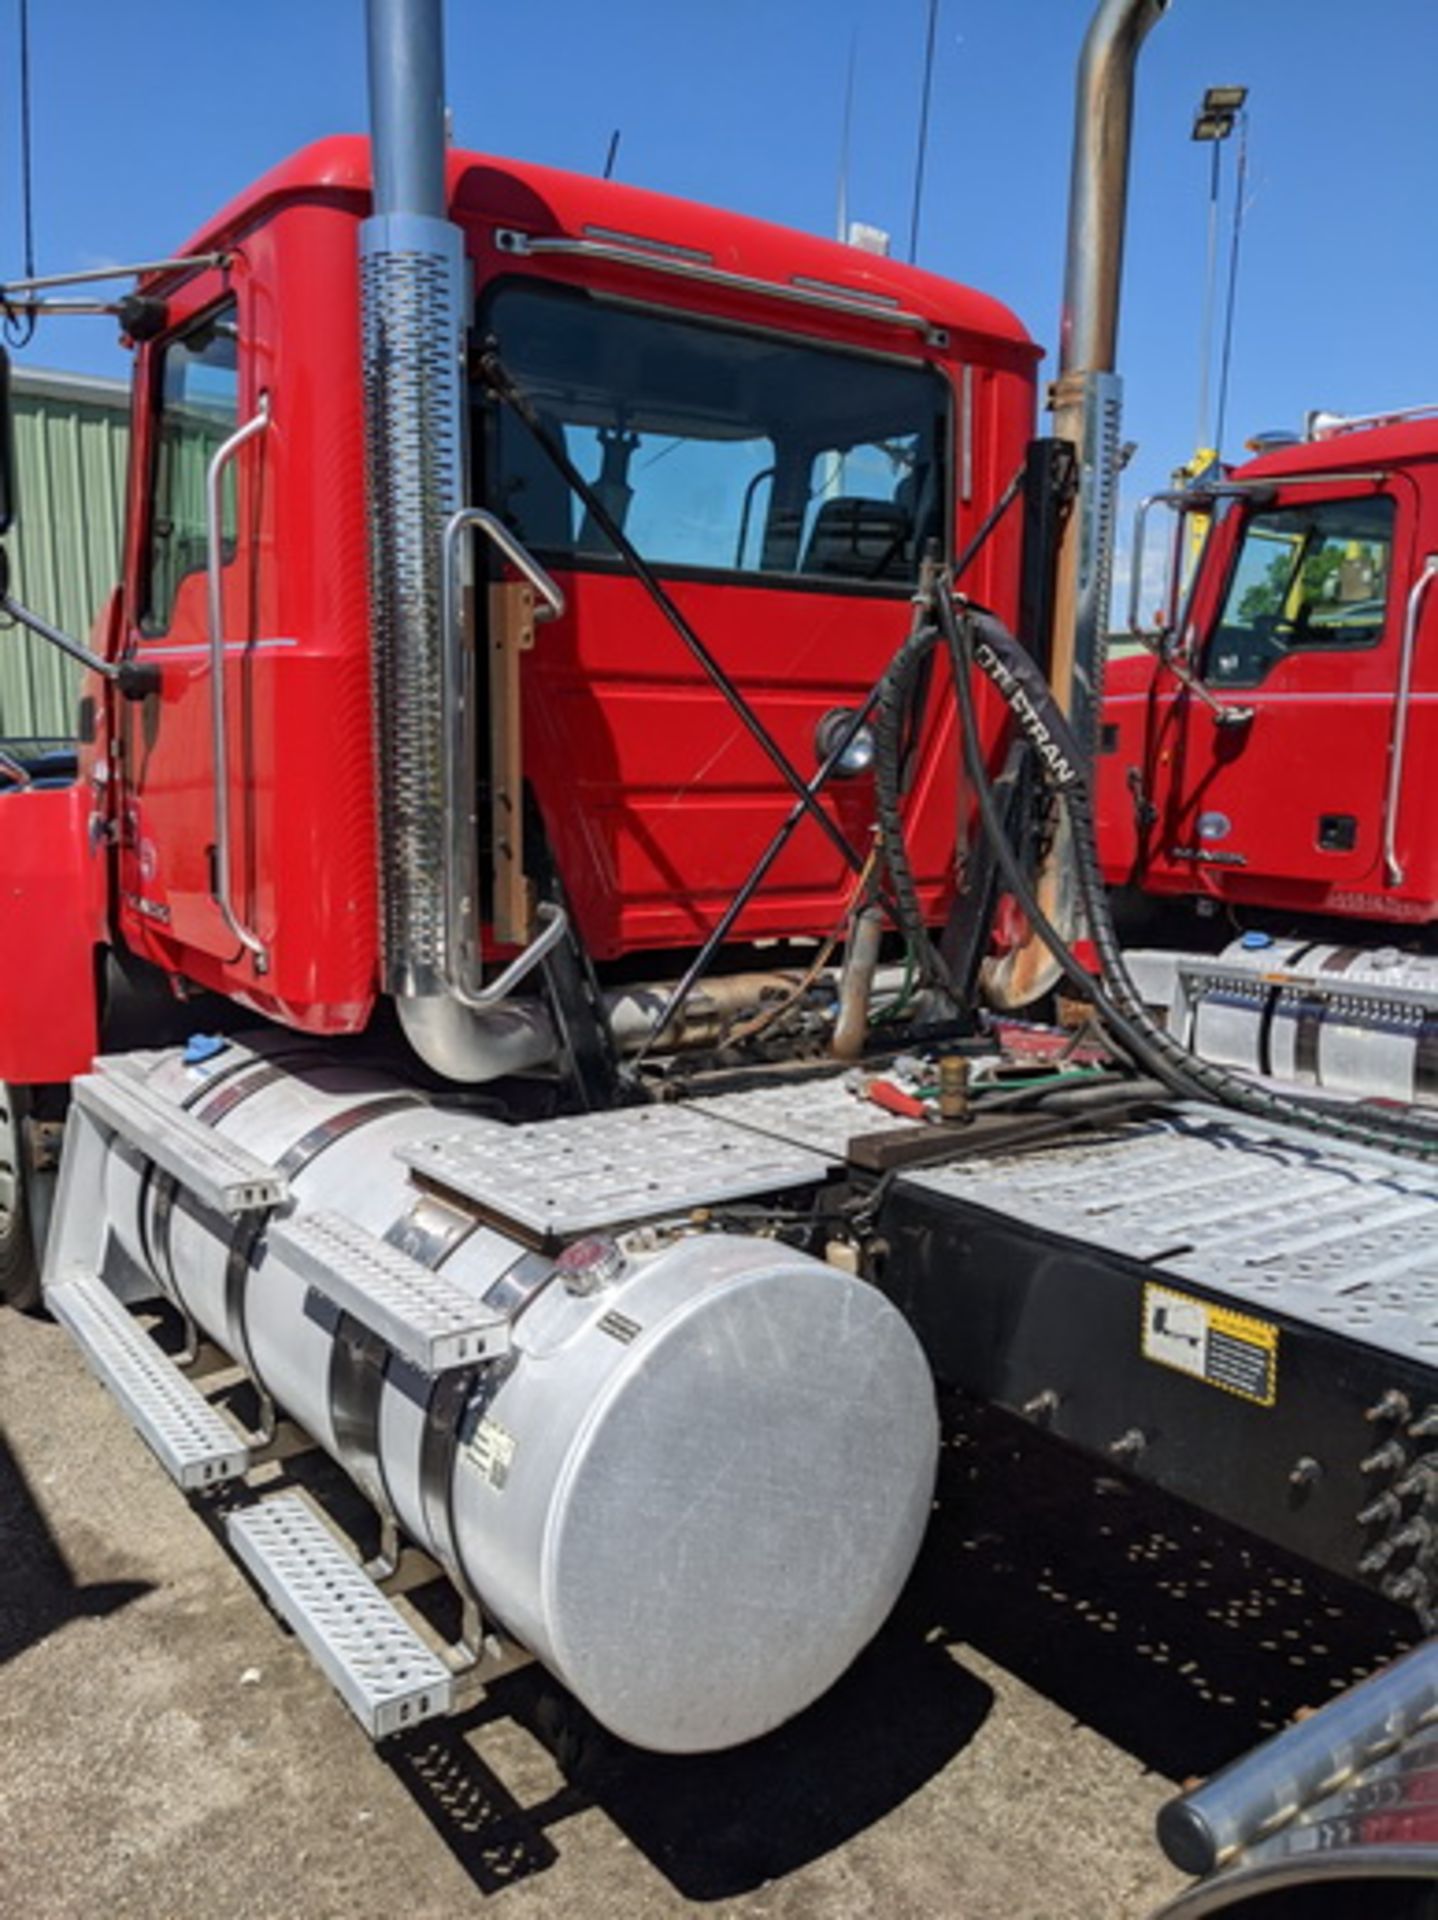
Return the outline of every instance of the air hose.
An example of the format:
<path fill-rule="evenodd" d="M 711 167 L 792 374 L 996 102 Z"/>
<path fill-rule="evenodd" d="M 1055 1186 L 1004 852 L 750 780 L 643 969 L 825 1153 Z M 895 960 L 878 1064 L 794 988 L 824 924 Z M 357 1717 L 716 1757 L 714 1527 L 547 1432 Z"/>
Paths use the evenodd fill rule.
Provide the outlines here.
<path fill-rule="evenodd" d="M 939 987 L 958 1006 L 958 992 L 944 957 L 932 939 L 918 898 L 902 815 L 906 770 L 918 744 L 928 686 L 927 665 L 940 633 L 922 613 L 934 598 L 934 583 L 940 578 L 936 545 L 931 544 L 920 572 L 913 627 L 878 683 L 874 716 L 876 823 L 879 853 L 890 880 L 897 921 L 922 982 Z M 1021 492 L 1026 468 L 1020 464 L 948 572 L 950 588 L 961 579 Z"/>
<path fill-rule="evenodd" d="M 944 582 L 932 594 L 939 628 L 921 628 L 913 643 L 941 635 L 948 646 L 960 721 L 963 756 L 974 788 L 982 825 L 1009 889 L 1078 995 L 1093 1005 L 1114 1040 L 1136 1065 L 1181 1097 L 1229 1106 L 1267 1120 L 1378 1149 L 1431 1159 L 1438 1156 L 1438 1139 L 1406 1128 L 1401 1117 L 1369 1113 L 1361 1121 L 1293 1096 L 1275 1094 L 1192 1054 L 1152 1020 L 1127 970 L 1111 918 L 1100 871 L 1083 755 L 1035 662 L 994 616 L 965 602 L 960 616 Z M 1040 906 L 1033 887 L 1009 843 L 983 752 L 971 682 L 976 665 L 997 689 L 1033 751 L 1044 778 L 1068 810 L 1081 904 L 1101 968 L 1101 983 L 1094 980 Z"/>
<path fill-rule="evenodd" d="M 880 682 L 874 716 L 875 819 L 878 851 L 889 876 L 899 926 L 924 982 L 936 984 L 953 998 L 954 987 L 946 964 L 930 936 L 909 857 L 902 808 L 905 767 L 922 720 L 920 693 L 923 671 L 941 634 L 932 623 L 918 622 L 889 663 Z"/>

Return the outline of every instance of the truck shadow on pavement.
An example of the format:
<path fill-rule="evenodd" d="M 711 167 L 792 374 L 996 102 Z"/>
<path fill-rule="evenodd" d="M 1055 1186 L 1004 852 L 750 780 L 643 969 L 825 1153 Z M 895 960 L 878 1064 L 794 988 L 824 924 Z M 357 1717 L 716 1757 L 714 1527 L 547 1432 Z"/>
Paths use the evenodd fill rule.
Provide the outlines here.
<path fill-rule="evenodd" d="M 497 1683 L 479 1717 L 501 1712 L 535 1736 L 555 1758 L 568 1784 L 550 1799 L 521 1809 L 465 1741 L 477 1719 L 419 1730 L 393 1756 L 398 1775 L 477 1884 L 488 1893 L 552 1864 L 557 1856 L 546 1830 L 588 1806 L 597 1806 L 686 1898 L 703 1902 L 742 1894 L 797 1870 L 875 1823 L 937 1774 L 979 1731 L 993 1703 L 992 1689 L 953 1661 L 925 1610 L 925 1585 L 915 1581 L 878 1637 L 834 1688 L 809 1710 L 765 1738 L 725 1753 L 670 1757 L 641 1751 L 609 1734 L 536 1666 Z"/>
<path fill-rule="evenodd" d="M 79 1584 L 75 1581 L 25 1477 L 0 1430 L 0 1665 L 76 1618 L 107 1616 L 152 1590 L 150 1583 L 134 1580 Z"/>
<path fill-rule="evenodd" d="M 1318 1706 L 1422 1637 L 1414 1615 L 1154 1490 L 1116 1477 L 1085 1456 L 997 1411 L 955 1405 L 940 1492 L 951 1526 L 951 1620 L 959 1636 L 1155 1772 L 1177 1781 L 1216 1770 L 1286 1724 L 1301 1709 Z"/>
<path fill-rule="evenodd" d="M 564 1819 L 597 1806 L 687 1900 L 710 1901 L 751 1893 L 851 1839 L 925 1785 L 978 1734 L 995 1700 L 990 1686 L 963 1664 L 967 1648 L 995 1662 L 1151 1770 L 1174 1780 L 1211 1771 L 1401 1649 L 1418 1631 L 1403 1613 L 1100 1469 L 1015 1422 L 957 1402 L 948 1408 L 938 1507 L 919 1565 L 888 1625 L 840 1683 L 809 1711 L 765 1739 L 733 1752 L 679 1759 L 640 1752 L 607 1734 L 535 1667 L 507 1677 L 466 1720 L 418 1729 L 390 1749 L 390 1765 L 479 1889 L 490 1894 L 542 1872 L 559 1858 L 551 1833 Z M 501 1719 L 515 1721 L 547 1747 L 565 1779 L 561 1789 L 523 1806 L 474 1749 Z"/>

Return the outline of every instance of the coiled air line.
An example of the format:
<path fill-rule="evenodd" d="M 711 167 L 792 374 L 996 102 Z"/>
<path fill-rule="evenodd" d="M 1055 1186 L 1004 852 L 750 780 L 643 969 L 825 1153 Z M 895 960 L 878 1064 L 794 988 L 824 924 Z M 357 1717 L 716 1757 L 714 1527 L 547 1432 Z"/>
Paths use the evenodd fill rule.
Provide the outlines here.
<path fill-rule="evenodd" d="M 929 603 L 937 624 L 920 627 L 892 662 L 886 678 L 898 690 L 907 689 L 922 657 L 942 640 L 948 648 L 960 721 L 963 757 L 971 778 L 983 829 L 1008 887 L 1079 997 L 1091 1004 L 1118 1045 L 1136 1065 L 1181 1097 L 1225 1105 L 1265 1119 L 1374 1148 L 1429 1159 L 1438 1157 L 1438 1139 L 1407 1127 L 1401 1117 L 1372 1112 L 1359 1121 L 1295 1096 L 1275 1094 L 1194 1055 L 1152 1020 L 1123 960 L 1099 867 L 1084 755 L 1034 660 L 992 614 L 962 600 L 957 611 L 949 580 L 941 574 L 932 587 Z M 976 666 L 995 687 L 1033 753 L 1042 777 L 1068 812 L 1081 904 L 1100 965 L 1101 979 L 1095 981 L 1043 910 L 1007 836 L 980 740 L 972 683 Z"/>

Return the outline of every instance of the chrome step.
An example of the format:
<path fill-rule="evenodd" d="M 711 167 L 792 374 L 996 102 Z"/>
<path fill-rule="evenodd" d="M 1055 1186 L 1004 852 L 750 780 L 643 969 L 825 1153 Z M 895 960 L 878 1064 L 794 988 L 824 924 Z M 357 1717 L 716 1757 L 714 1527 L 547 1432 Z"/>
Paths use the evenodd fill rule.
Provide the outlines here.
<path fill-rule="evenodd" d="M 76 1341 L 90 1368 L 123 1407 L 133 1426 L 178 1485 L 189 1491 L 205 1490 L 242 1477 L 250 1466 L 249 1448 L 229 1423 L 163 1353 L 136 1320 L 97 1277 L 74 1276 L 46 1289 L 45 1304 Z"/>
<path fill-rule="evenodd" d="M 508 1348 L 508 1321 L 452 1282 L 338 1213 L 317 1209 L 271 1227 L 267 1236 L 267 1259 L 274 1259 L 335 1302 L 416 1366 L 431 1374 L 501 1354 Z"/>
<path fill-rule="evenodd" d="M 289 1491 L 228 1513 L 225 1523 L 230 1543 L 277 1611 L 295 1633 L 372 1739 L 378 1740 L 451 1711 L 455 1676 L 373 1583 L 300 1495 Z"/>
<path fill-rule="evenodd" d="M 288 1197 L 288 1182 L 275 1168 L 222 1136 L 136 1078 L 112 1071 L 102 1071 L 76 1079 L 71 1090 L 76 1104 L 180 1182 L 203 1205 L 229 1218 L 276 1207 Z"/>

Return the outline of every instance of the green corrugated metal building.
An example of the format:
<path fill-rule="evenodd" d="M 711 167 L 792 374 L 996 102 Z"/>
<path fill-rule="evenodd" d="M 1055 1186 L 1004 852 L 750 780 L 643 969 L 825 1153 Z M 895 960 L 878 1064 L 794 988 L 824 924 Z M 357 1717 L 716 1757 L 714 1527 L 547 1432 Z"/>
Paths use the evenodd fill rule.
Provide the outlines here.
<path fill-rule="evenodd" d="M 128 441 L 128 387 L 117 381 L 16 366 L 11 369 L 18 515 L 8 541 L 14 596 L 71 635 L 88 642 L 94 617 L 118 579 Z M 0 738 L 73 738 L 78 669 L 51 646 L 19 629 L 0 625 Z"/>

